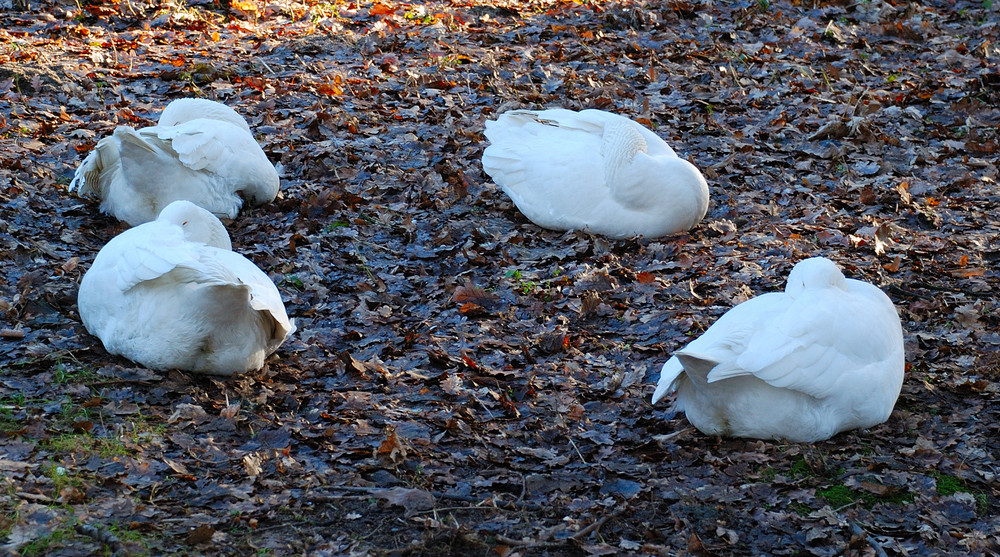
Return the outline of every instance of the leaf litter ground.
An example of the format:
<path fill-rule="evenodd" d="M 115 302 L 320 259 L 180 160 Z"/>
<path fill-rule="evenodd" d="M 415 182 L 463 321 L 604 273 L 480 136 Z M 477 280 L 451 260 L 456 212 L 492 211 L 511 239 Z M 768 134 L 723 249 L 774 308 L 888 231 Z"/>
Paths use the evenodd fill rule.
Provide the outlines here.
<path fill-rule="evenodd" d="M 998 505 L 1000 338 L 998 330 L 1000 55 L 997 8 L 990 2 L 554 2 L 232 2 L 41 4 L 5 10 L 0 51 L 0 531 L 11 554 L 538 555 L 853 555 L 996 554 L 1000 549 Z M 184 96 L 216 98 L 244 113 L 269 157 L 283 166 L 282 193 L 276 202 L 242 214 L 229 227 L 236 247 L 275 278 L 300 329 L 261 372 L 230 380 L 146 370 L 107 354 L 79 323 L 75 301 L 78 282 L 101 246 L 125 228 L 66 190 L 72 171 L 95 142 L 119 125 L 148 126 L 171 99 Z M 793 262 L 814 254 L 833 258 L 849 276 L 879 284 L 897 304 L 906 330 L 908 373 L 900 400 L 888 423 L 812 445 L 705 437 L 668 408 L 648 405 L 661 362 L 737 302 L 780 287 Z M 644 122 L 705 171 L 714 197 L 706 220 L 687 235 L 619 241 L 542 230 L 527 222 L 480 169 L 483 121 L 507 109 L 552 106 L 607 109 Z"/>

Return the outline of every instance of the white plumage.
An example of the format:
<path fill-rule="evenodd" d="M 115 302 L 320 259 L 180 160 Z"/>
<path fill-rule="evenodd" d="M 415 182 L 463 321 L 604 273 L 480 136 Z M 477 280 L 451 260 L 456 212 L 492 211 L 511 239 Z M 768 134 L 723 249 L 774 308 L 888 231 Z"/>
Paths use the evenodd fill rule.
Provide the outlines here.
<path fill-rule="evenodd" d="M 508 194 L 519 209 L 529 220 L 542 227 L 555 230 L 588 229 L 594 233 L 616 238 L 636 236 L 656 237 L 691 229 L 706 215 L 710 192 L 703 177 L 695 166 L 680 157 L 656 134 L 628 118 L 598 110 L 571 111 L 564 108 L 538 111 L 518 110 L 504 113 L 495 121 L 487 121 L 485 134 L 491 145 L 485 149 L 482 159 L 484 170 Z"/>
<path fill-rule="evenodd" d="M 279 188 L 278 173 L 254 138 L 245 120 L 230 107 L 205 99 L 179 99 L 170 103 L 162 113 L 157 125 L 136 130 L 126 126 L 116 128 L 112 135 L 101 140 L 76 171 L 70 190 L 78 188 L 80 195 L 100 198 L 100 210 L 134 226 L 155 219 L 161 210 L 172 201 L 182 199 L 190 201 L 222 217 L 234 219 L 243 202 L 240 193 L 255 206 L 274 200 Z"/>
<path fill-rule="evenodd" d="M 802 260 L 792 269 L 784 292 L 765 294 L 737 305 L 665 363 L 652 399 L 654 404 L 670 391 L 677 391 L 676 409 L 683 410 L 691 423 L 705 434 L 810 442 L 826 439 L 841 431 L 874 426 L 887 420 L 900 393 L 904 372 L 903 336 L 899 317 L 890 299 L 874 285 L 844 277 L 835 264 L 824 257 Z"/>
<path fill-rule="evenodd" d="M 230 239 L 222 223 L 208 211 L 184 200 L 173 202 L 164 209 L 156 220 L 130 229 L 117 236 L 101 249 L 80 285 L 78 299 L 80 317 L 89 332 L 100 339 L 109 353 L 121 355 L 151 369 L 179 369 L 218 375 L 231 375 L 259 369 L 268 355 L 276 350 L 295 329 L 293 321 L 288 318 L 278 290 L 268 276 L 246 258 L 231 251 Z"/>

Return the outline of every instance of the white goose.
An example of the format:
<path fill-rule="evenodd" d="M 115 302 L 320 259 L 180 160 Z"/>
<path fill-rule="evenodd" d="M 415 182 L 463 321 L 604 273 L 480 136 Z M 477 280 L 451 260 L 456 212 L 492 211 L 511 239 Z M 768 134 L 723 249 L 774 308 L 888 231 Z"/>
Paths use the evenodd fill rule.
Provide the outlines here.
<path fill-rule="evenodd" d="M 231 375 L 259 369 L 268 355 L 276 350 L 295 329 L 294 322 L 288 318 L 278 290 L 269 277 L 245 257 L 231 251 L 230 237 L 217 217 L 190 202 L 181 200 L 169 204 L 154 221 L 130 229 L 117 236 L 101 249 L 80 284 L 78 302 L 80 316 L 88 331 L 99 338 L 108 352 L 121 355 L 151 369 L 179 369 L 218 375 Z"/>
<path fill-rule="evenodd" d="M 820 257 L 803 260 L 792 269 L 784 292 L 764 294 L 736 306 L 664 364 L 652 400 L 654 404 L 670 391 L 677 391 L 676 409 L 684 411 L 689 421 L 704 434 L 808 442 L 824 440 L 841 431 L 872 426 L 887 421 L 900 392 L 904 373 L 903 335 L 898 314 L 890 299 L 874 285 L 846 278 L 832 261 Z"/>
<path fill-rule="evenodd" d="M 485 149 L 482 159 L 484 170 L 508 194 L 519 209 L 529 220 L 542 227 L 555 230 L 588 229 L 594 233 L 616 238 L 636 236 L 656 237 L 691 229 L 706 215 L 710 192 L 703 177 L 696 167 L 678 156 L 662 139 L 645 127 L 625 117 L 594 109 L 577 112 L 565 109 L 551 109 L 539 111 L 519 110 L 504 113 L 495 121 L 486 121 L 485 135 L 492 144 Z"/>
<path fill-rule="evenodd" d="M 245 120 L 231 108 L 211 100 L 187 98 L 173 101 L 163 111 L 157 125 L 136 130 L 128 126 L 117 127 L 112 135 L 101 140 L 76 171 L 70 190 L 78 187 L 80 195 L 101 199 L 100 210 L 134 226 L 155 219 L 161 210 L 172 201 L 186 199 L 222 217 L 234 219 L 243 202 L 238 192 L 255 206 L 275 199 L 279 188 L 278 173 L 254 138 Z"/>

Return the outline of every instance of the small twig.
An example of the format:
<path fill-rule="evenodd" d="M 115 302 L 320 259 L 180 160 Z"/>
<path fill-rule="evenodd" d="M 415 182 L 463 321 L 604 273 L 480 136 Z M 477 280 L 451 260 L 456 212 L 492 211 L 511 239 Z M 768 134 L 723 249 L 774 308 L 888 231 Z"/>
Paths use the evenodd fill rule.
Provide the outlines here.
<path fill-rule="evenodd" d="M 515 507 L 520 510 L 522 509 L 531 510 L 541 510 L 544 508 L 536 504 L 519 501 L 497 501 L 493 495 L 491 494 L 489 499 L 493 506 L 498 506 Z M 473 503 L 486 501 L 485 499 L 475 497 L 444 493 L 432 492 L 431 494 L 436 498 L 467 502 Z"/>
<path fill-rule="evenodd" d="M 491 410 L 479 398 L 474 391 L 469 391 L 472 396 L 482 407 L 489 415 L 489 419 L 491 420 L 495 419 L 495 417 Z"/>
<path fill-rule="evenodd" d="M 564 546 L 564 543 L 543 541 L 527 540 L 517 540 L 501 535 L 497 535 L 496 540 L 501 543 L 510 546 L 532 548 L 552 548 Z"/>
<path fill-rule="evenodd" d="M 102 381 L 88 382 L 86 386 L 93 387 L 98 387 L 116 385 L 126 384 L 146 386 L 150 386 L 154 384 L 147 379 L 114 379 L 112 380 L 106 380 Z"/>
<path fill-rule="evenodd" d="M 689 290 L 692 295 L 697 299 L 700 300 L 704 298 L 695 292 L 694 287 L 693 280 L 689 280 Z"/>
<path fill-rule="evenodd" d="M 865 97 L 869 90 L 867 86 L 858 97 L 852 108 L 851 112 L 851 116 L 857 114 L 858 107 Z"/>
<path fill-rule="evenodd" d="M 607 521 L 620 515 L 630 507 L 626 504 L 623 504 L 619 509 L 596 520 L 592 524 L 573 535 L 571 539 L 579 541 L 601 528 Z"/>
<path fill-rule="evenodd" d="M 919 281 L 910 282 L 910 285 L 917 288 L 921 288 L 934 291 L 960 293 L 974 297 L 991 297 L 995 294 L 992 290 L 986 291 L 973 291 L 966 289 L 935 285 L 930 283 Z"/>
<path fill-rule="evenodd" d="M 434 498 L 481 504 L 487 502 L 493 507 L 500 508 L 505 507 L 516 510 L 530 510 L 534 511 L 543 510 L 542 506 L 536 504 L 518 501 L 507 501 L 497 500 L 495 495 L 489 494 L 483 497 L 477 497 L 438 492 L 429 492 Z M 371 495 L 389 489 L 378 487 L 348 486 L 330 486 L 329 489 L 344 491 L 351 493 L 365 493 Z M 352 498 L 355 496 L 347 496 L 331 494 L 310 494 L 305 499 L 314 502 L 334 501 L 340 499 Z M 482 505 L 480 508 L 489 508 Z"/>
<path fill-rule="evenodd" d="M 843 505 L 833 510 L 836 514 L 843 510 L 856 505 L 859 501 L 852 501 Z"/>
<path fill-rule="evenodd" d="M 875 551 L 878 557 L 887 557 L 887 554 L 880 544 L 876 541 L 863 529 L 854 522 L 849 522 L 850 529 L 853 534 L 867 541 L 869 544 Z"/>
<path fill-rule="evenodd" d="M 193 451 L 189 449 L 187 452 L 187 455 L 196 461 L 203 464 L 211 465 L 215 465 L 232 462 L 232 459 L 230 458 L 221 459 L 216 461 L 212 461 L 205 459 L 200 458 L 200 457 L 193 453 Z"/>
<path fill-rule="evenodd" d="M 888 290 L 897 294 L 911 298 L 924 299 L 929 299 L 933 298 L 933 296 L 922 294 L 902 288 L 898 286 L 892 284 L 888 284 L 884 286 Z"/>
<path fill-rule="evenodd" d="M 25 333 L 23 329 L 3 328 L 5 329 L 0 329 L 0 338 L 9 339 L 21 339 L 25 338 Z"/>
<path fill-rule="evenodd" d="M 745 94 L 745 89 L 739 81 L 738 78 L 737 73 L 734 66 L 730 60 L 728 64 L 730 76 L 735 86 L 739 88 L 741 92 Z"/>
<path fill-rule="evenodd" d="M 561 547 L 570 542 L 580 542 L 585 538 L 598 530 L 608 521 L 619 516 L 629 508 L 627 504 L 611 513 L 599 518 L 589 525 L 578 532 L 567 538 L 557 541 L 523 540 L 517 540 L 501 535 L 495 536 L 498 542 L 508 545 L 521 547 L 540 548 L 550 548 Z"/>
<path fill-rule="evenodd" d="M 573 440 L 574 439 L 569 439 L 569 441 L 572 447 L 573 447 L 580 459 L 583 464 L 588 464 L 582 454 Z"/>
<path fill-rule="evenodd" d="M 373 284 L 373 286 L 378 287 L 378 280 L 373 274 L 369 266 L 366 258 L 362 255 L 358 249 L 356 244 L 351 244 L 354 251 L 354 255 L 361 261 L 361 266 Z"/>
<path fill-rule="evenodd" d="M 511 509 L 499 509 L 495 507 L 486 507 L 479 505 L 473 505 L 469 506 L 438 507 L 421 511 L 416 511 L 412 513 L 414 515 L 446 512 L 459 511 L 491 510 L 513 510 Z"/>
<path fill-rule="evenodd" d="M 261 58 L 256 58 L 255 60 L 265 67 L 271 75 L 276 75 L 276 74 L 272 68 Z"/>
<path fill-rule="evenodd" d="M 331 502 L 343 500 L 362 500 L 371 498 L 371 494 L 361 495 L 344 495 L 324 494 L 322 495 L 311 495 L 305 498 L 306 500 L 312 503 L 316 503 Z"/>

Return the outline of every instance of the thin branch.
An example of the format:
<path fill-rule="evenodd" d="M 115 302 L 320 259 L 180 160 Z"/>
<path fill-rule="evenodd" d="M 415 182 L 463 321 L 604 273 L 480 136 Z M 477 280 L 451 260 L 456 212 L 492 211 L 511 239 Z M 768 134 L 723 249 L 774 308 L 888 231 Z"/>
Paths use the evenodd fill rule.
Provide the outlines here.
<path fill-rule="evenodd" d="M 510 546 L 530 548 L 554 548 L 563 546 L 565 542 L 554 542 L 530 540 L 517 540 L 501 535 L 497 535 L 496 540 L 501 543 Z"/>
<path fill-rule="evenodd" d="M 570 438 L 569 441 L 571 445 L 580 459 L 583 464 L 588 464 L 579 449 L 576 444 L 572 438 Z"/>
<path fill-rule="evenodd" d="M 606 522 L 619 516 L 630 507 L 625 504 L 613 512 L 599 518 L 589 525 L 571 536 L 567 538 L 556 541 L 526 540 L 517 540 L 501 535 L 496 536 L 497 541 L 504 544 L 514 546 L 532 548 L 552 548 L 565 546 L 568 543 L 573 542 L 580 543 L 587 537 L 600 529 Z"/>
<path fill-rule="evenodd" d="M 887 557 L 887 554 L 880 544 L 876 541 L 863 529 L 854 522 L 849 522 L 850 529 L 853 534 L 867 541 L 869 544 L 875 551 L 878 557 Z"/>
<path fill-rule="evenodd" d="M 482 497 L 477 497 L 438 492 L 429 492 L 434 498 L 472 503 L 488 503 L 491 507 L 519 510 L 530 510 L 535 511 L 544 510 L 542 506 L 526 502 L 497 500 L 495 493 Z M 330 486 L 329 489 L 343 491 L 351 493 L 365 493 L 371 495 L 387 490 L 389 488 L 354 486 Z M 350 496 L 331 494 L 311 493 L 304 498 L 309 501 L 318 502 L 333 501 L 341 499 L 355 498 Z M 485 505 L 478 508 L 491 508 Z"/>
<path fill-rule="evenodd" d="M 615 511 L 600 518 L 587 527 L 581 530 L 572 536 L 571 539 L 578 541 L 582 540 L 592 533 L 598 530 L 609 520 L 617 517 L 630 507 L 626 504 L 623 504 L 620 508 Z"/>

